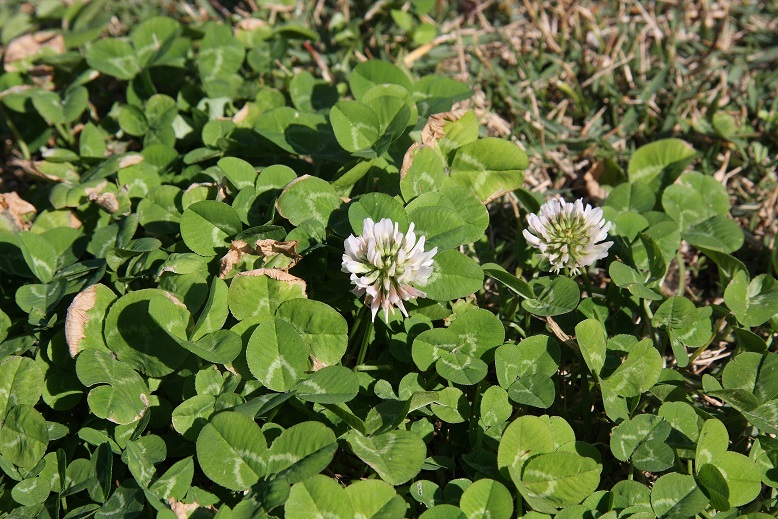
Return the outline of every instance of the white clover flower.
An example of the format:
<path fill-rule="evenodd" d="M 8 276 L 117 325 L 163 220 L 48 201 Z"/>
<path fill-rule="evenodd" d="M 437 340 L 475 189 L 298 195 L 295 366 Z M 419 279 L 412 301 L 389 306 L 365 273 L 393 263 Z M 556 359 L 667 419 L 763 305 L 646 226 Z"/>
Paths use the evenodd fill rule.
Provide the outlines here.
<path fill-rule="evenodd" d="M 411 284 L 426 282 L 433 272 L 432 259 L 437 251 L 436 247 L 424 253 L 425 236 L 420 236 L 417 241 L 412 222 L 405 236 L 399 231 L 398 224 L 387 218 L 375 223 L 368 217 L 364 221 L 362 235 L 358 237 L 352 235 L 347 238 L 344 244 L 345 252 L 342 257 L 342 271 L 351 274 L 350 279 L 355 286 L 352 292 L 359 296 L 365 295 L 364 303 L 371 308 L 374 321 L 379 308 L 383 308 L 386 319 L 391 308 L 394 313 L 394 306 L 398 307 L 407 318 L 408 315 L 402 301 L 427 296 Z"/>
<path fill-rule="evenodd" d="M 573 275 L 580 273 L 580 268 L 590 265 L 599 259 L 605 258 L 613 242 L 603 242 L 612 224 L 603 219 L 602 208 L 592 208 L 588 203 L 584 209 L 582 198 L 570 204 L 562 200 L 552 199 L 541 206 L 539 213 L 528 215 L 528 229 L 523 230 L 523 235 L 530 245 L 540 250 L 541 255 L 549 260 L 555 273 L 566 268 Z"/>

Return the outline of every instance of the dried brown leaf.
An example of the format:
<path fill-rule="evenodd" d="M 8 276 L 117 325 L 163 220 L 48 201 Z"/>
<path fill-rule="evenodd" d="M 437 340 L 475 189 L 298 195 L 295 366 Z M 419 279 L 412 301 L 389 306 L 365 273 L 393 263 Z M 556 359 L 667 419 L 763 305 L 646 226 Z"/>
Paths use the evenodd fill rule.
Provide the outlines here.
<path fill-rule="evenodd" d="M 191 503 L 183 503 L 178 501 L 173 498 L 169 498 L 168 503 L 171 509 L 176 515 L 178 519 L 187 519 L 190 513 L 200 508 L 200 505 L 195 501 Z"/>
<path fill-rule="evenodd" d="M 231 243 L 229 252 L 220 260 L 220 269 L 219 278 L 223 278 L 232 271 L 233 267 L 241 260 L 244 254 L 254 254 L 256 253 L 255 249 L 242 240 L 235 240 Z"/>
<path fill-rule="evenodd" d="M 111 214 L 116 213 L 119 209 L 119 203 L 118 199 L 114 193 L 109 192 L 98 195 L 94 194 L 89 195 L 89 200 L 95 202 L 96 205 Z"/>
<path fill-rule="evenodd" d="M 235 27 L 238 29 L 250 31 L 266 27 L 269 25 L 264 21 L 256 18 L 244 18 L 237 22 Z"/>
<path fill-rule="evenodd" d="M 143 155 L 137 153 L 133 153 L 125 156 L 120 160 L 119 165 L 119 169 L 123 169 L 137 164 L 145 160 Z"/>
<path fill-rule="evenodd" d="M 16 192 L 0 193 L 0 211 L 4 217 L 10 221 L 19 231 L 30 229 L 31 224 L 23 217 L 27 215 L 33 215 L 37 213 L 36 208 L 31 204 L 20 198 Z"/>
<path fill-rule="evenodd" d="M 256 248 L 259 253 L 264 256 L 268 256 L 276 254 L 280 254 L 291 258 L 292 263 L 283 270 L 287 270 L 297 264 L 303 257 L 297 253 L 296 249 L 299 244 L 299 240 L 287 241 L 278 241 L 270 239 L 265 240 L 260 240 L 256 242 Z"/>
<path fill-rule="evenodd" d="M 23 35 L 16 38 L 9 43 L 6 50 L 4 62 L 4 67 L 6 72 L 12 72 L 19 71 L 21 67 L 17 67 L 17 62 L 30 58 L 35 56 L 44 49 L 50 49 L 57 54 L 62 54 L 66 51 L 63 36 L 55 31 L 41 31 L 36 33 Z"/>
<path fill-rule="evenodd" d="M 79 351 L 80 342 L 85 338 L 85 327 L 87 323 L 87 312 L 93 308 L 96 302 L 97 295 L 96 292 L 98 285 L 91 285 L 76 295 L 68 308 L 65 323 L 65 335 L 71 357 L 75 357 Z"/>
<path fill-rule="evenodd" d="M 455 121 L 461 118 L 469 110 L 464 108 L 458 109 L 431 115 L 421 132 L 421 144 L 434 145 L 437 140 L 445 137 L 444 126 L 447 121 Z"/>

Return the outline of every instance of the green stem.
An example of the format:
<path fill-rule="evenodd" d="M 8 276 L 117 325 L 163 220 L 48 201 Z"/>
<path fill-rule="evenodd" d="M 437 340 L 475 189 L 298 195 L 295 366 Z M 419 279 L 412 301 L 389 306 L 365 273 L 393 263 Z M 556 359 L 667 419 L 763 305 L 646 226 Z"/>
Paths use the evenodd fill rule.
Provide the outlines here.
<path fill-rule="evenodd" d="M 73 146 L 74 142 L 73 134 L 71 130 L 60 123 L 55 124 L 55 128 L 58 134 L 69 146 Z"/>
<path fill-rule="evenodd" d="M 19 147 L 25 160 L 31 160 L 31 155 L 29 149 L 26 143 L 22 137 L 20 133 L 13 122 L 7 115 L 1 104 L 0 105 L 0 114 L 3 118 L 6 124 L 13 135 L 15 140 Z"/>
<path fill-rule="evenodd" d="M 141 80 L 144 86 L 149 93 L 156 94 L 157 92 L 156 88 L 151 79 L 150 72 L 146 67 L 140 75 Z"/>
<path fill-rule="evenodd" d="M 718 320 L 715 326 L 712 334 L 709 340 L 701 347 L 696 350 L 689 358 L 689 363 L 687 367 L 691 367 L 693 363 L 712 343 L 721 333 L 729 333 L 729 329 L 731 329 L 731 325 L 727 324 L 727 326 L 722 329 L 721 326 L 726 317 L 722 317 L 722 318 Z"/>
<path fill-rule="evenodd" d="M 364 362 L 373 329 L 373 323 L 371 319 L 370 321 L 366 321 L 366 324 L 364 328 L 364 332 L 360 349 L 356 365 L 358 366 L 363 364 Z"/>
<path fill-rule="evenodd" d="M 363 364 L 358 364 L 354 367 L 354 371 L 360 372 L 377 371 L 389 371 L 394 369 L 394 366 L 390 364 L 377 365 Z"/>
<path fill-rule="evenodd" d="M 351 330 L 348 338 L 349 344 L 351 344 L 358 330 L 365 315 L 367 310 L 367 306 L 363 305 L 358 311 L 357 316 L 356 316 Z"/>
<path fill-rule="evenodd" d="M 653 325 L 650 323 L 653 318 L 653 313 L 650 308 L 650 301 L 647 299 L 643 299 L 642 304 L 644 312 L 644 316 L 647 329 L 649 336 L 654 337 L 654 332 Z"/>
<path fill-rule="evenodd" d="M 584 268 L 582 271 L 582 277 L 587 295 L 589 298 L 593 298 L 591 282 L 588 273 L 588 271 Z"/>
<path fill-rule="evenodd" d="M 685 292 L 686 286 L 685 282 L 686 266 L 680 251 L 676 253 L 676 260 L 678 267 L 678 271 L 679 279 L 677 293 L 678 296 L 683 296 Z"/>

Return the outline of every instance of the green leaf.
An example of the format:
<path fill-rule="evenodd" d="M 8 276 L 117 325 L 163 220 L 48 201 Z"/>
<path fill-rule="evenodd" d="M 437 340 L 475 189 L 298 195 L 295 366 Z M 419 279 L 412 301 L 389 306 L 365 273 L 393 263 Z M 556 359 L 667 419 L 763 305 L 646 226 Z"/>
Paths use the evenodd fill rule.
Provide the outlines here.
<path fill-rule="evenodd" d="M 246 351 L 246 357 L 249 368 L 254 376 L 271 390 L 282 392 L 290 390 L 303 377 L 304 373 L 310 367 L 308 347 L 294 327 L 286 321 L 279 319 L 273 319 L 262 323 L 257 326 L 249 340 Z"/>
<path fill-rule="evenodd" d="M 233 186 L 239 190 L 248 187 L 254 187 L 255 183 L 258 179 L 258 173 L 254 166 L 244 160 L 234 157 L 224 157 L 217 162 L 218 167 Z"/>
<path fill-rule="evenodd" d="M 698 487 L 693 476 L 676 473 L 670 473 L 659 478 L 654 484 L 651 494 L 651 503 L 656 516 L 662 518 L 685 518 L 692 517 L 704 510 L 708 504 L 709 500 Z"/>
<path fill-rule="evenodd" d="M 584 457 L 572 452 L 556 451 L 558 452 L 539 454 L 530 458 L 524 465 L 521 474 L 521 480 L 527 488 L 531 497 L 541 497 L 559 506 L 571 505 L 579 503 L 594 492 L 599 484 L 602 467 L 593 458 Z"/>
<path fill-rule="evenodd" d="M 761 472 L 754 462 L 742 454 L 734 452 L 723 452 L 713 463 L 723 477 L 729 492 L 729 504 L 736 507 L 748 504 L 758 496 L 762 489 Z"/>
<path fill-rule="evenodd" d="M 425 116 L 451 110 L 454 104 L 458 101 L 470 98 L 473 94 L 466 84 L 441 75 L 427 74 L 414 83 L 414 94 L 420 113 Z M 425 13 L 432 9 L 434 3 L 427 0 L 416 0 L 411 2 L 418 14 Z"/>
<path fill-rule="evenodd" d="M 722 286 L 727 286 L 738 272 L 743 271 L 747 271 L 747 268 L 742 261 L 728 254 L 703 247 L 697 247 L 699 251 L 712 260 L 717 266 Z"/>
<path fill-rule="evenodd" d="M 595 319 L 586 319 L 575 326 L 576 338 L 583 357 L 589 369 L 595 376 L 599 375 L 605 363 L 606 341 L 607 338 L 605 329 L 601 322 Z"/>
<path fill-rule="evenodd" d="M 661 417 L 648 414 L 642 414 L 626 420 L 613 429 L 610 444 L 611 450 L 616 458 L 623 461 L 632 460 L 637 469 L 652 472 L 660 472 L 672 466 L 674 462 L 674 454 L 671 448 L 665 442 L 671 431 L 671 425 Z"/>
<path fill-rule="evenodd" d="M 447 301 L 468 296 L 481 289 L 483 284 L 483 271 L 473 260 L 456 250 L 450 250 L 436 254 L 434 258 L 433 273 L 424 285 L 418 284 L 419 288 L 425 292 L 427 298 L 439 301 Z"/>
<path fill-rule="evenodd" d="M 94 514 L 95 519 L 110 519 L 119 516 L 126 518 L 133 518 L 138 516 L 144 508 L 145 500 L 143 490 L 140 489 L 137 482 L 131 478 L 120 482 L 118 487 L 111 496 L 99 510 Z"/>
<path fill-rule="evenodd" d="M 406 159 L 412 161 L 408 168 L 401 169 L 400 190 L 403 197 L 407 202 L 424 193 L 438 191 L 446 182 L 445 165 L 441 156 L 430 145 L 421 145 L 409 149 Z"/>
<path fill-rule="evenodd" d="M 537 294 L 535 298 L 522 301 L 522 308 L 535 315 L 543 317 L 559 315 L 573 311 L 577 307 L 580 300 L 580 290 L 577 283 L 569 278 L 560 276 L 552 278 L 537 278 L 530 284 L 533 293 Z"/>
<path fill-rule="evenodd" d="M 406 502 L 397 494 L 392 486 L 378 479 L 369 479 L 367 480 L 360 480 L 352 483 L 345 489 L 352 505 L 355 517 L 362 517 L 366 519 L 391 519 L 404 517 L 407 506 Z"/>
<path fill-rule="evenodd" d="M 229 330 L 222 330 L 220 329 L 208 334 L 194 342 L 186 341 L 182 341 L 181 345 L 186 349 L 202 359 L 217 364 L 229 364 L 239 355 L 242 349 L 242 343 L 239 335 Z"/>
<path fill-rule="evenodd" d="M 703 492 L 710 500 L 712 506 L 721 511 L 728 511 L 731 507 L 729 500 L 729 488 L 724 477 L 718 468 L 710 464 L 704 464 L 699 470 L 696 479 Z"/>
<path fill-rule="evenodd" d="M 485 518 L 488 517 L 494 519 L 509 519 L 512 515 L 514 509 L 512 496 L 506 487 L 499 482 L 489 479 L 480 479 L 465 489 L 461 497 L 459 505 L 461 509 L 469 519 Z"/>
<path fill-rule="evenodd" d="M 494 263 L 487 263 L 482 265 L 482 269 L 486 275 L 498 281 L 515 293 L 527 299 L 534 299 L 535 295 L 530 285 L 525 282 L 521 279 L 509 273 L 502 267 Z"/>
<path fill-rule="evenodd" d="M 352 429 L 346 439 L 353 452 L 365 463 L 375 470 L 382 479 L 391 485 L 396 486 L 407 482 L 419 473 L 426 455 L 426 447 L 423 441 L 414 433 L 407 431 L 397 430 L 370 437 L 367 437 Z"/>
<path fill-rule="evenodd" d="M 494 138 L 484 138 L 456 149 L 450 168 L 450 182 L 469 188 L 483 203 L 487 203 L 507 192 L 514 190 L 522 185 L 524 177 L 522 170 L 526 169 L 529 164 L 527 155 L 516 145 L 510 141 Z"/>
<path fill-rule="evenodd" d="M 419 517 L 419 519 L 467 519 L 467 517 L 463 511 L 459 507 L 449 504 L 438 504 L 422 513 Z"/>
<path fill-rule="evenodd" d="M 697 313 L 697 309 L 691 301 L 683 297 L 672 297 L 663 303 L 655 313 L 652 319 L 652 325 L 659 328 L 667 328 L 671 330 L 677 330 L 684 329 L 688 324 L 696 319 Z"/>
<path fill-rule="evenodd" d="M 437 373 L 445 379 L 456 384 L 467 385 L 473 385 L 479 382 L 486 376 L 488 369 L 487 364 L 479 359 L 471 357 L 463 353 L 445 353 L 437 359 L 435 366 Z"/>
<path fill-rule="evenodd" d="M 111 305 L 105 320 L 104 332 L 106 345 L 117 354 L 119 360 L 147 375 L 157 377 L 166 375 L 172 372 L 181 364 L 188 353 L 149 314 L 149 308 L 153 300 L 159 300 L 162 305 L 170 302 L 168 293 L 158 289 L 142 289 L 124 295 Z"/>
<path fill-rule="evenodd" d="M 490 386 L 487 390 L 483 392 L 480 404 L 480 420 L 483 425 L 487 427 L 495 427 L 499 426 L 508 420 L 513 412 L 513 408 L 509 401 L 507 392 L 499 386 Z"/>
<path fill-rule="evenodd" d="M 556 390 L 554 382 L 550 377 L 539 374 L 532 374 L 520 378 L 513 382 L 508 388 L 508 394 L 511 400 L 523 405 L 528 405 L 545 409 L 550 407 L 554 402 L 556 395 Z"/>
<path fill-rule="evenodd" d="M 143 511 L 145 504 L 144 493 L 139 487 L 137 482 L 132 479 L 122 481 L 105 504 L 92 516 L 96 519 L 112 519 L 121 516 L 127 519 L 137 517 Z"/>
<path fill-rule="evenodd" d="M 773 278 L 765 274 L 759 275 L 748 283 L 748 274 L 744 271 L 739 271 L 733 278 L 724 293 L 724 301 L 741 324 L 750 327 L 761 325 L 778 313 L 778 282 Z"/>
<path fill-rule="evenodd" d="M 661 356 L 650 340 L 646 339 L 633 346 L 624 362 L 616 368 L 614 372 L 601 382 L 603 386 L 607 386 L 607 390 L 615 393 L 622 397 L 635 397 L 649 390 L 659 379 L 663 364 Z"/>
<path fill-rule="evenodd" d="M 440 357 L 447 353 L 452 351 L 461 344 L 458 336 L 449 329 L 433 328 L 422 332 L 414 338 L 411 350 L 412 359 L 416 365 L 420 370 L 425 371 L 431 367 Z"/>
<path fill-rule="evenodd" d="M 38 402 L 44 389 L 44 374 L 36 362 L 26 357 L 11 356 L 0 362 L 0 417 L 4 417 L 7 411 L 13 407 L 21 404 L 33 406 Z"/>
<path fill-rule="evenodd" d="M 695 149 L 683 140 L 677 139 L 662 139 L 640 147 L 633 155 L 628 166 L 628 175 L 630 182 L 639 182 L 647 185 L 656 193 L 662 188 L 672 183 L 689 163 L 697 156 Z"/>
<path fill-rule="evenodd" d="M 192 204 L 186 209 L 181 217 L 181 236 L 187 246 L 194 252 L 202 256 L 213 256 L 217 253 L 217 249 L 225 249 L 230 246 L 230 238 L 242 231 L 242 223 L 238 214 L 233 208 L 221 202 L 209 200 L 203 200 Z"/>
<path fill-rule="evenodd" d="M 389 218 L 392 222 L 397 223 L 400 232 L 406 233 L 408 228 L 408 218 L 401 203 L 394 198 L 382 193 L 368 193 L 359 197 L 349 205 L 348 214 L 349 222 L 355 235 L 361 235 L 363 232 L 363 223 L 366 218 L 370 218 L 374 223 L 378 223 L 382 218 Z M 421 234 L 417 229 L 416 234 Z M 429 250 L 431 246 L 425 248 Z"/>
<path fill-rule="evenodd" d="M 164 185 L 150 189 L 146 197 L 139 202 L 137 209 L 140 224 L 149 232 L 164 234 L 175 234 L 179 232 L 182 209 L 182 192 L 179 188 L 169 185 Z"/>
<path fill-rule="evenodd" d="M 197 439 L 197 457 L 199 465 L 207 477 L 216 483 L 229 489 L 239 491 L 248 489 L 265 475 L 268 463 L 266 442 L 260 428 L 252 419 L 241 413 L 226 411 L 213 417 L 208 424 L 203 427 Z"/>
<path fill-rule="evenodd" d="M 57 270 L 57 259 L 58 255 L 52 245 L 41 236 L 29 231 L 22 231 L 18 236 L 20 249 L 28 266 L 37 279 L 45 284 L 51 281 Z"/>
<path fill-rule="evenodd" d="M 520 473 L 522 467 L 529 458 L 538 454 L 552 452 L 556 449 L 549 422 L 533 415 L 524 415 L 513 421 L 505 430 L 500 441 L 497 456 L 497 465 L 501 472 L 507 474 L 509 467 Z"/>
<path fill-rule="evenodd" d="M 76 372 L 79 380 L 87 387 L 98 385 L 88 394 L 88 402 L 90 410 L 97 416 L 118 424 L 128 424 L 139 420 L 146 412 L 150 404 L 150 393 L 144 381 L 128 364 L 115 359 L 106 351 L 95 349 L 87 349 L 80 353 L 76 362 Z"/>
<path fill-rule="evenodd" d="M 636 270 L 618 261 L 612 261 L 609 266 L 609 274 L 613 282 L 618 286 L 622 288 L 626 288 L 634 295 L 643 299 L 656 300 L 664 299 L 661 295 L 650 289 L 645 286 L 646 281 L 645 276 L 641 276 Z"/>
<path fill-rule="evenodd" d="M 462 345 L 457 351 L 481 358 L 488 352 L 503 344 L 505 337 L 505 329 L 500 319 L 488 310 L 478 308 L 466 312 L 456 317 L 448 329 L 456 335 Z"/>
<path fill-rule="evenodd" d="M 409 205 L 409 219 L 415 223 L 417 233 L 426 237 L 425 249 L 429 250 L 436 246 L 439 253 L 458 247 L 466 242 L 466 222 L 455 209 L 442 206 L 423 206 L 419 207 L 414 203 L 421 199 L 417 199 Z"/>
<path fill-rule="evenodd" d="M 194 442 L 202 429 L 214 413 L 216 401 L 215 397 L 209 394 L 200 394 L 183 401 L 173 410 L 171 418 L 173 428 L 187 440 Z"/>
<path fill-rule="evenodd" d="M 189 456 L 174 463 L 170 468 L 151 484 L 149 490 L 162 499 L 168 499 L 172 498 L 180 501 L 184 498 L 191 485 L 194 474 L 195 467 L 192 456 Z"/>
<path fill-rule="evenodd" d="M 211 24 L 207 29 L 201 43 L 197 64 L 200 75 L 204 82 L 227 77 L 237 72 L 242 65 L 245 53 L 245 49 L 233 35 L 231 28 L 226 25 Z"/>
<path fill-rule="evenodd" d="M 207 334 L 220 330 L 226 321 L 229 314 L 228 303 L 228 287 L 224 281 L 214 276 L 211 282 L 208 299 L 190 335 L 191 340 L 196 341 Z"/>
<path fill-rule="evenodd" d="M 321 475 L 316 475 L 311 478 L 293 485 L 289 493 L 289 497 L 284 504 L 285 517 L 292 519 L 305 519 L 313 517 L 325 517 L 333 519 L 354 519 L 354 512 L 346 492 L 340 484 L 331 478 Z"/>
<path fill-rule="evenodd" d="M 230 285 L 228 293 L 229 308 L 235 318 L 239 320 L 254 318 L 264 320 L 269 319 L 273 316 L 280 305 L 289 300 L 306 297 L 306 284 L 300 280 L 295 279 L 288 281 L 271 277 L 277 272 L 267 269 L 258 269 L 241 273 L 234 277 Z"/>
<path fill-rule="evenodd" d="M 627 182 L 617 186 L 610 192 L 602 207 L 610 207 L 620 212 L 633 211 L 641 214 L 649 211 L 653 209 L 656 202 L 656 198 L 653 190 L 649 187 L 641 183 Z"/>
<path fill-rule="evenodd" d="M 545 335 L 536 335 L 524 339 L 519 345 L 507 344 L 500 346 L 495 352 L 495 367 L 497 379 L 501 387 L 506 388 L 512 384 L 517 378 L 535 374 L 550 377 L 556 373 L 561 359 L 561 352 L 557 341 L 552 337 Z"/>
<path fill-rule="evenodd" d="M 51 486 L 49 481 L 39 477 L 33 477 L 22 481 L 15 485 L 11 491 L 11 496 L 16 502 L 25 506 L 33 506 L 44 502 L 51 492 Z"/>
<path fill-rule="evenodd" d="M 726 389 L 743 389 L 753 394 L 760 403 L 768 402 L 778 396 L 778 355 L 771 353 L 761 354 L 753 352 L 741 352 L 726 365 L 722 374 L 722 383 Z"/>
<path fill-rule="evenodd" d="M 35 109 L 50 125 L 59 124 L 64 124 L 66 120 L 64 109 L 60 97 L 57 93 L 41 89 L 36 91 L 35 95 L 32 96 L 32 103 Z"/>
<path fill-rule="evenodd" d="M 386 61 L 376 60 L 370 60 L 359 64 L 354 68 L 349 76 L 349 85 L 352 93 L 355 99 L 360 100 L 374 85 L 390 84 L 402 86 L 408 91 L 413 90 L 411 81 L 405 73 L 399 68 Z"/>
<path fill-rule="evenodd" d="M 143 111 L 139 108 L 133 105 L 124 105 L 119 108 L 117 119 L 121 129 L 125 133 L 132 136 L 140 137 L 145 135 L 149 131 L 149 126 Z"/>
<path fill-rule="evenodd" d="M 726 215 L 716 215 L 693 226 L 684 232 L 682 232 L 682 238 L 694 246 L 705 248 L 729 254 L 740 249 L 744 242 L 744 235 L 738 223 L 731 219 Z"/>
<path fill-rule="evenodd" d="M 276 317 L 287 321 L 292 324 L 308 346 L 313 360 L 325 365 L 332 365 L 338 363 L 344 354 L 348 345 L 348 326 L 341 314 L 325 303 L 307 299 L 290 299 L 280 305 L 276 313 Z"/>
<path fill-rule="evenodd" d="M 359 380 L 356 374 L 351 370 L 342 366 L 335 365 L 319 369 L 300 382 L 293 388 L 297 397 L 304 401 L 326 404 L 336 404 L 350 401 L 355 398 L 359 390 Z"/>
<path fill-rule="evenodd" d="M 146 19 L 132 30 L 131 37 L 139 65 L 143 68 L 154 63 L 165 54 L 172 44 L 172 40 L 180 33 L 180 25 L 177 20 L 165 17 L 157 16 Z"/>
<path fill-rule="evenodd" d="M 318 422 L 304 422 L 293 426 L 284 431 L 273 443 L 268 452 L 267 474 L 286 479 L 290 483 L 297 483 L 316 475 L 329 465 L 337 449 L 337 445 L 335 436 L 331 429 Z"/>
<path fill-rule="evenodd" d="M 174 298 L 162 298 L 158 297 L 149 299 L 148 310 L 149 316 L 179 344 L 187 339 L 187 333 L 191 320 L 191 315 L 186 307 L 179 301 Z"/>
<path fill-rule="evenodd" d="M 104 74 L 115 77 L 122 80 L 131 80 L 140 70 L 139 65 L 135 54 L 132 48 L 127 42 L 114 38 L 104 38 L 93 43 L 89 48 L 86 54 L 86 60 L 89 66 Z"/>
<path fill-rule="evenodd" d="M 45 454 L 49 440 L 49 435 L 44 417 L 30 405 L 19 404 L 10 408 L 6 414 L 0 426 L 0 456 L 17 466 L 30 471 Z"/>
<path fill-rule="evenodd" d="M 431 411 L 439 418 L 443 421 L 449 423 L 460 423 L 465 421 L 470 414 L 469 403 L 462 391 L 455 387 L 446 387 L 438 392 L 433 404 L 430 407 Z"/>
<path fill-rule="evenodd" d="M 315 219 L 327 227 L 330 216 L 342 203 L 335 190 L 329 183 L 319 178 L 305 175 L 289 183 L 279 197 L 277 207 L 279 213 L 296 227 L 306 220 Z"/>
<path fill-rule="evenodd" d="M 340 101 L 330 110 L 330 119 L 335 136 L 342 148 L 353 153 L 369 149 L 377 141 L 381 131 L 380 124 L 378 117 L 371 107 L 358 101 Z"/>

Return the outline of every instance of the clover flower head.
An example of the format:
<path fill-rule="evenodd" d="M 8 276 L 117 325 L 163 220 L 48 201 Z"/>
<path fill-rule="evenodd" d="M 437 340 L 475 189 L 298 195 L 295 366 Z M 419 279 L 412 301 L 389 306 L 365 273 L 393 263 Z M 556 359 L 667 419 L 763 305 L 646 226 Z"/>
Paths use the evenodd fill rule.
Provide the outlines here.
<path fill-rule="evenodd" d="M 539 212 L 528 216 L 528 229 L 523 230 L 523 234 L 528 243 L 539 250 L 541 255 L 548 259 L 555 273 L 567 268 L 572 275 L 580 273 L 580 269 L 606 257 L 613 242 L 603 242 L 612 224 L 604 220 L 602 209 L 592 207 L 588 204 L 584 207 L 582 199 L 569 203 L 562 200 L 552 199 L 541 206 Z"/>
<path fill-rule="evenodd" d="M 376 223 L 368 217 L 364 221 L 362 236 L 349 235 L 344 244 L 345 252 L 342 257 L 342 271 L 350 274 L 350 280 L 356 287 L 351 291 L 359 297 L 365 295 L 364 303 L 370 307 L 374 321 L 379 308 L 383 308 L 386 319 L 390 310 L 397 306 L 406 318 L 408 315 L 402 301 L 426 296 L 426 294 L 412 285 L 426 283 L 433 271 L 433 258 L 437 251 L 437 247 L 424 252 L 425 237 L 420 235 L 417 239 L 412 222 L 406 234 L 399 232 L 398 223 L 386 218 Z"/>

